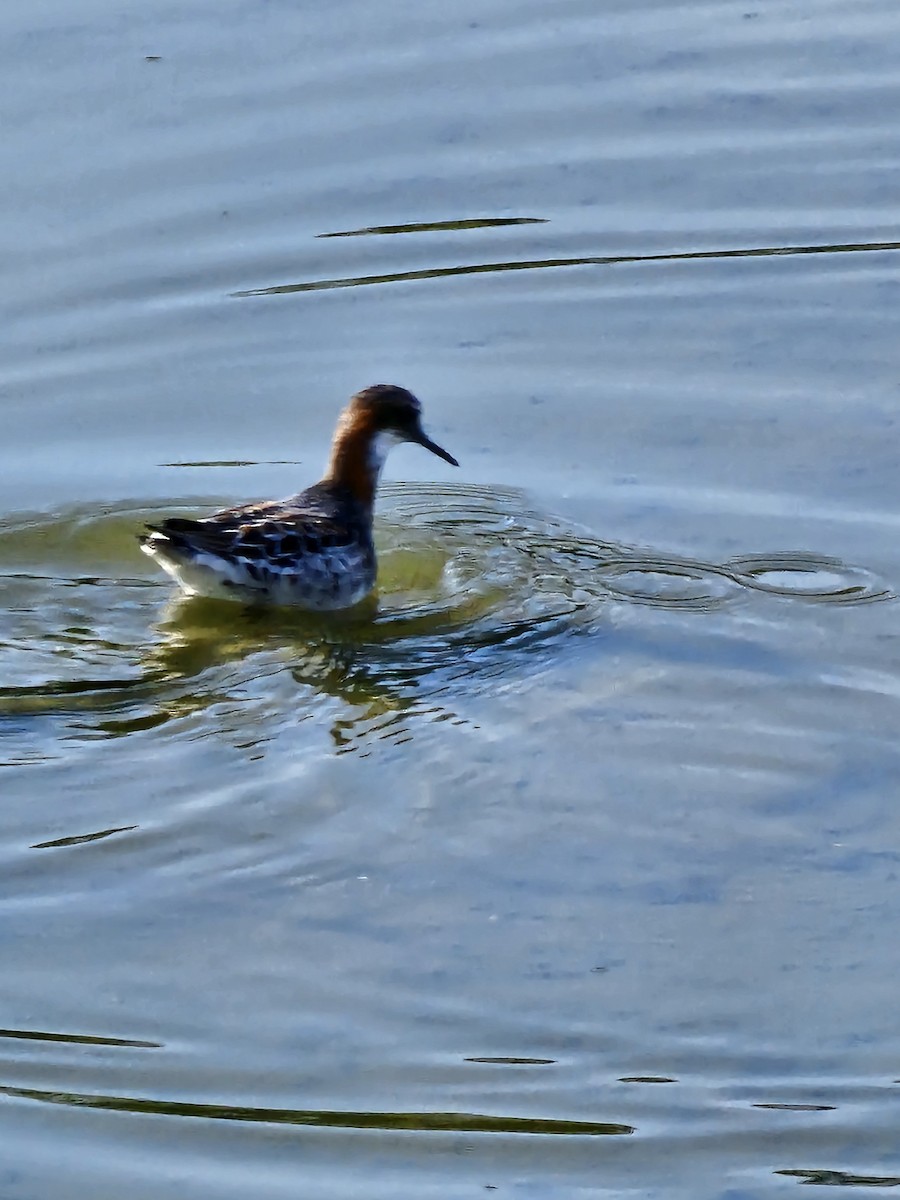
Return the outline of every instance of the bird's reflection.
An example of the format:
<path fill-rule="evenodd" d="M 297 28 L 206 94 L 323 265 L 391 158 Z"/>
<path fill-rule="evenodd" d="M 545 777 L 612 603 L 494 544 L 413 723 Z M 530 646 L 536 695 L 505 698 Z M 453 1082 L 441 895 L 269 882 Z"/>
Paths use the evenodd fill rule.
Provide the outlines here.
<path fill-rule="evenodd" d="M 208 708 L 239 696 L 258 696 L 258 704 L 230 705 L 227 720 L 232 723 L 244 708 L 256 735 L 265 735 L 260 725 L 260 709 L 270 697 L 272 711 L 283 717 L 286 706 L 298 721 L 321 710 L 323 696 L 341 702 L 330 723 L 330 735 L 336 751 L 363 750 L 371 739 L 404 740 L 410 738 L 413 719 L 463 720 L 443 696 L 435 674 L 447 662 L 446 639 L 439 634 L 421 639 L 424 618 L 411 614 L 407 622 L 379 612 L 377 599 L 370 598 L 346 613 L 323 615 L 285 610 L 250 608 L 200 598 L 178 598 L 168 603 L 158 627 L 160 638 L 147 656 L 146 670 L 159 681 L 160 701 L 173 716 Z M 283 704 L 285 682 L 289 681 L 294 704 Z"/>

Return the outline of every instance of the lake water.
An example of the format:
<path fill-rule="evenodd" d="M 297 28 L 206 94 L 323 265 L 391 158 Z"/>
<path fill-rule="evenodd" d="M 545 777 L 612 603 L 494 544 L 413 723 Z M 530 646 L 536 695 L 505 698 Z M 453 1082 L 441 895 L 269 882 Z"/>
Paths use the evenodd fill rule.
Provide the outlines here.
<path fill-rule="evenodd" d="M 900 746 L 900 372 L 897 178 L 900 10 L 887 0 L 512 3 L 295 5 L 284 0 L 117 6 L 95 0 L 5 0 L 0 241 L 4 342 L 0 451 L 0 1080 L 2 1200 L 275 1197 L 657 1196 L 741 1200 L 812 1186 L 899 1188 Z M 318 477 L 338 410 L 352 390 L 384 380 L 419 394 L 431 434 L 461 461 L 458 472 L 412 446 L 393 453 L 379 507 L 380 587 L 377 603 L 328 620 L 178 599 L 134 541 L 147 518 L 293 491 Z"/>

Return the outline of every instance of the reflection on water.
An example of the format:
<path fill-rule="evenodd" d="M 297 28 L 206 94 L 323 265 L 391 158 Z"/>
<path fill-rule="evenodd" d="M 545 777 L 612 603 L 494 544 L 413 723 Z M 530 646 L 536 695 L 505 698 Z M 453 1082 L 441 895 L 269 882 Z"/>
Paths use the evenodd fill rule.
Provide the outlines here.
<path fill-rule="evenodd" d="M 498 1116 L 478 1113 L 432 1112 L 369 1112 L 314 1110 L 254 1107 L 242 1105 L 208 1104 L 108 1095 L 95 1095 L 0 1086 L 0 1095 L 46 1103 L 104 1110 L 212 1120 L 354 1129 L 400 1130 L 426 1132 L 459 1132 L 497 1134 L 561 1135 L 571 1137 L 621 1136 L 633 1133 L 634 1127 L 620 1123 Z"/>
<path fill-rule="evenodd" d="M 547 224 L 547 218 L 521 217 L 498 218 L 475 218 L 375 226 L 350 230 L 321 233 L 315 236 L 323 239 L 361 236 L 384 235 L 502 227 L 516 225 Z"/>
<path fill-rule="evenodd" d="M 863 253 L 900 250 L 900 242 L 892 241 L 727 248 L 708 250 L 647 254 L 609 255 L 587 255 L 529 260 L 518 260 L 463 264 L 373 275 L 302 281 L 240 290 L 231 293 L 232 298 L 248 298 L 354 287 L 516 271 L 529 271 L 588 266 L 608 266 L 705 260 L 724 260 L 749 258 Z M 397 226 L 352 231 L 346 234 L 318 235 L 323 236 L 349 236 L 353 234 L 402 232 L 405 228 Z M 459 227 L 467 223 L 457 222 L 449 224 Z"/>
<path fill-rule="evenodd" d="M 55 1031 L 0 1029 L 0 1037 L 18 1040 L 71 1044 L 93 1046 L 122 1047 L 144 1049 L 158 1049 L 163 1047 L 161 1043 L 143 1040 L 65 1033 Z"/>
<path fill-rule="evenodd" d="M 801 1183 L 825 1186 L 893 1188 L 900 1187 L 900 1176 L 861 1175 L 838 1170 L 818 1169 L 783 1169 L 775 1172 L 776 1175 L 797 1178 Z"/>
<path fill-rule="evenodd" d="M 32 844 L 31 849 L 54 849 L 73 846 L 102 840 L 120 833 L 134 831 L 137 827 L 136 825 L 114 827 L 86 834 L 67 836 Z"/>
<path fill-rule="evenodd" d="M 420 720 L 461 722 L 458 697 L 519 677 L 529 656 L 552 656 L 557 641 L 589 632 L 613 601 L 703 613 L 758 592 L 819 603 L 846 605 L 888 598 L 890 592 L 866 570 L 803 552 L 745 556 L 716 565 L 608 543 L 530 507 L 521 493 L 511 489 L 418 485 L 385 487 L 378 531 L 380 570 L 378 594 L 345 613 L 320 615 L 172 596 L 165 582 L 132 574 L 142 568 L 132 539 L 149 512 L 130 506 L 70 510 L 54 517 L 10 519 L 0 533 L 12 627 L 0 646 L 4 681 L 0 694 L 0 729 L 21 734 L 23 721 L 64 720 L 68 738 L 123 737 L 215 708 L 235 743 L 261 753 L 271 721 L 300 720 L 321 710 L 324 696 L 339 702 L 327 715 L 335 751 L 367 751 L 375 741 L 407 741 Z M 82 836 L 99 839 L 116 829 Z"/>

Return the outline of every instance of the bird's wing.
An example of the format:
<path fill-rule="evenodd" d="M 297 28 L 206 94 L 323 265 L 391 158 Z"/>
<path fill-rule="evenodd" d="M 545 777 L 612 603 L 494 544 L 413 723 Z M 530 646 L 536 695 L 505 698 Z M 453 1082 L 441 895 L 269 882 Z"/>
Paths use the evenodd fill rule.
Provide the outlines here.
<path fill-rule="evenodd" d="M 170 518 L 150 528 L 170 541 L 175 548 L 227 558 L 242 558 L 250 561 L 265 560 L 275 563 L 280 559 L 287 563 L 300 557 L 321 554 L 359 541 L 359 531 L 352 526 L 323 514 L 301 512 L 279 503 L 270 503 L 225 510 L 205 519 Z"/>

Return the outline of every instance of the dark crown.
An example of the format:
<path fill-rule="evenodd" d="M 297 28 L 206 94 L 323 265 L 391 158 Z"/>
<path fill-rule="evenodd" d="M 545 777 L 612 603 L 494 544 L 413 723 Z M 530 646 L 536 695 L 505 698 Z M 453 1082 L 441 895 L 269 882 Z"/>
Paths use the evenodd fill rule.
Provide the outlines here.
<path fill-rule="evenodd" d="M 357 412 L 365 412 L 380 428 L 401 427 L 417 422 L 421 414 L 421 405 L 418 399 L 406 389 L 396 385 L 378 384 L 366 388 L 356 394 L 351 400 L 351 408 Z"/>

